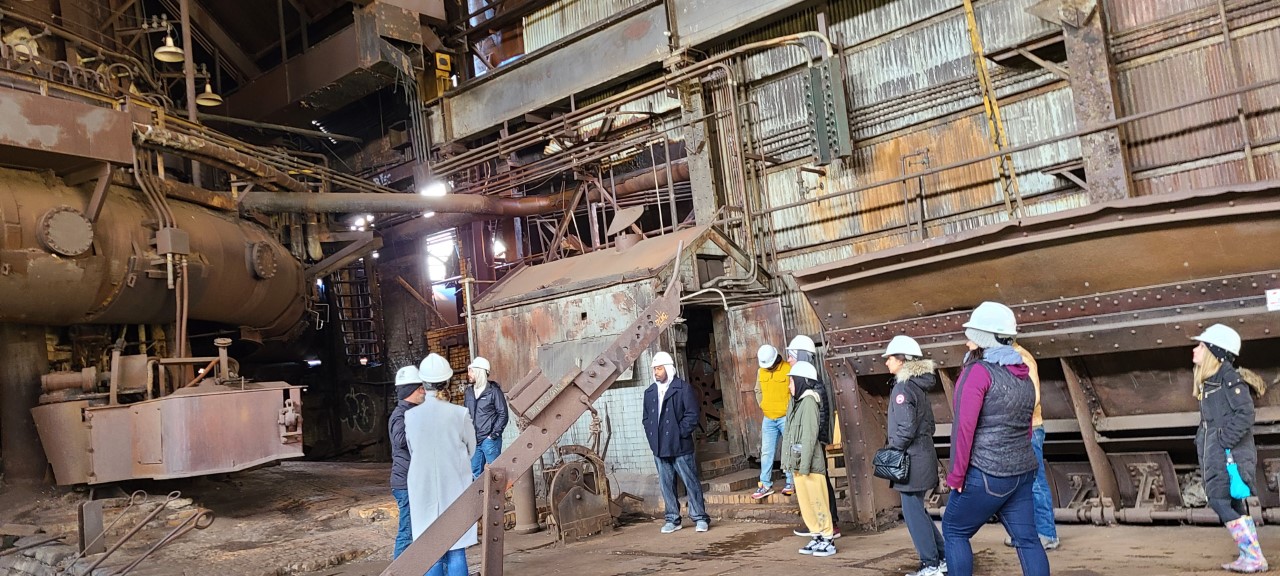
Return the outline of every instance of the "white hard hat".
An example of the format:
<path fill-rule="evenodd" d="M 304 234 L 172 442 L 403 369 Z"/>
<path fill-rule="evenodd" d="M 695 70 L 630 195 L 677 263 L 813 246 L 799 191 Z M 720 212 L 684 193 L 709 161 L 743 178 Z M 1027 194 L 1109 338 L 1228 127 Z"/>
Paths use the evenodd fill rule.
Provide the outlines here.
<path fill-rule="evenodd" d="M 671 355 L 663 350 L 653 355 L 651 367 L 656 367 L 666 365 L 670 365 L 674 366 L 674 361 Z"/>
<path fill-rule="evenodd" d="M 1240 335 L 1233 329 L 1222 324 L 1214 324 L 1207 328 L 1199 335 L 1192 339 L 1214 345 L 1227 351 L 1235 355 L 1239 355 L 1242 341 Z"/>
<path fill-rule="evenodd" d="M 491 371 L 491 367 L 489 361 L 483 357 L 478 356 L 471 361 L 470 365 L 469 363 L 468 369 L 474 368 L 483 369 L 486 373 Z"/>
<path fill-rule="evenodd" d="M 770 368 L 778 361 L 779 353 L 777 349 L 771 345 L 765 344 L 758 349 L 757 355 L 758 363 L 761 368 Z"/>
<path fill-rule="evenodd" d="M 896 335 L 890 342 L 885 352 L 881 357 L 888 357 L 896 354 L 900 354 L 908 356 L 923 357 L 923 353 L 918 343 L 911 337 L 904 335 Z"/>
<path fill-rule="evenodd" d="M 453 370 L 447 360 L 443 357 L 435 353 L 431 353 L 421 362 L 418 369 L 421 380 L 425 383 L 432 384 L 444 382 L 448 381 L 453 375 Z"/>
<path fill-rule="evenodd" d="M 418 367 L 414 366 L 406 366 L 399 369 L 396 374 L 395 381 L 395 386 L 412 385 L 420 385 L 422 381 L 419 375 Z"/>
<path fill-rule="evenodd" d="M 815 381 L 818 378 L 816 368 L 808 362 L 800 361 L 792 366 L 789 373 L 790 376 L 807 378 Z"/>
<path fill-rule="evenodd" d="M 787 346 L 787 351 L 795 350 L 804 351 L 812 354 L 816 354 L 816 347 L 814 342 L 809 336 L 803 335 L 796 335 Z"/>
<path fill-rule="evenodd" d="M 971 314 L 970 320 L 962 326 L 966 328 L 970 328 L 1004 336 L 1014 336 L 1017 332 L 1017 326 L 1015 314 L 1010 308 L 1002 304 L 988 301 L 980 304 Z"/>

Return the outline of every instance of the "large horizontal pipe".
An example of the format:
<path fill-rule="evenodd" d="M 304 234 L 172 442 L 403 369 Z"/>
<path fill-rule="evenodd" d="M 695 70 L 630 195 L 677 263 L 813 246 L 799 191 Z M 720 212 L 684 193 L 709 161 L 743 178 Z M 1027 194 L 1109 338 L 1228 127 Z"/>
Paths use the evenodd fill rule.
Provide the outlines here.
<path fill-rule="evenodd" d="M 144 146 L 171 151 L 179 155 L 198 160 L 212 160 L 233 172 L 242 172 L 254 175 L 265 179 L 264 185 L 295 192 L 305 192 L 309 190 L 306 185 L 283 172 L 259 159 L 213 142 L 208 139 L 152 126 L 147 126 L 135 131 L 137 139 Z"/>
<path fill-rule="evenodd" d="M 241 208 L 267 213 L 345 213 L 358 212 L 381 213 L 407 213 L 434 212 L 444 214 L 455 213 L 507 217 L 521 217 L 566 210 L 576 191 L 565 191 L 560 193 L 519 198 L 504 198 L 471 194 L 453 194 L 442 196 L 424 196 L 410 193 L 398 194 L 338 193 L 292 193 L 250 192 L 241 199 Z M 659 167 L 656 171 L 650 170 L 620 182 L 614 189 L 617 197 L 623 197 L 667 184 L 666 167 Z M 672 164 L 672 171 L 676 181 L 688 180 L 688 163 L 680 162 Z M 601 200 L 598 190 L 592 189 L 589 197 L 594 203 Z"/>

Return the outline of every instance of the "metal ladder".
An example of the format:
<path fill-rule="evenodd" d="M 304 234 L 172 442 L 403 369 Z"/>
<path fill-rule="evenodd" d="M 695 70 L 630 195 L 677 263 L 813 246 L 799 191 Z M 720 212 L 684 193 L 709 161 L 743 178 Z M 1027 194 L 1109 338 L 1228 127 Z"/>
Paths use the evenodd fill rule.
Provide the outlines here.
<path fill-rule="evenodd" d="M 362 258 L 338 270 L 330 278 L 329 283 L 332 288 L 333 304 L 338 313 L 338 326 L 342 336 L 344 353 L 349 364 L 355 366 L 382 364 L 384 348 L 382 337 L 379 290 L 375 269 L 368 258 Z"/>

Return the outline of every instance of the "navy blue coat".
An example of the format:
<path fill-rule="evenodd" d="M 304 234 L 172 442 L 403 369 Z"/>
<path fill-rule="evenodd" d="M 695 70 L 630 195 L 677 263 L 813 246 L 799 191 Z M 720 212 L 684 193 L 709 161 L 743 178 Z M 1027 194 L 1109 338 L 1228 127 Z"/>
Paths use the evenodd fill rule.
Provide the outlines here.
<path fill-rule="evenodd" d="M 700 404 L 693 387 L 679 377 L 675 377 L 668 388 L 662 404 L 662 413 L 658 414 L 657 384 L 653 383 L 644 391 L 643 406 L 643 424 L 649 444 L 655 456 L 666 458 L 688 455 L 694 453 L 693 434 L 700 420 Z"/>

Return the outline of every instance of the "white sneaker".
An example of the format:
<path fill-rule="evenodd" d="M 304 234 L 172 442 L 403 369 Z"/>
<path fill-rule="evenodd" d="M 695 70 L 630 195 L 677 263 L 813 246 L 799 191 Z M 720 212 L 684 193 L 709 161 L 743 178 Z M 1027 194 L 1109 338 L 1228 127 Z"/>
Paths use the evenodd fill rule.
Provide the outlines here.
<path fill-rule="evenodd" d="M 666 534 L 672 533 L 681 529 L 683 527 L 679 524 L 672 523 L 670 522 L 666 522 L 661 529 L 661 533 Z"/>
<path fill-rule="evenodd" d="M 817 544 L 813 546 L 811 554 L 816 557 L 825 557 L 833 555 L 836 553 L 836 549 L 832 541 L 819 536 L 817 539 Z"/>
<path fill-rule="evenodd" d="M 944 573 L 941 565 L 937 567 L 923 567 L 918 571 L 906 574 L 906 576 L 939 576 Z"/>
<path fill-rule="evenodd" d="M 704 521 L 696 521 L 695 532 L 707 532 L 709 529 L 709 522 L 704 520 Z"/>
<path fill-rule="evenodd" d="M 818 544 L 821 538 L 820 536 L 814 536 L 808 544 L 804 547 L 798 550 L 800 554 L 810 555 L 814 553 L 814 549 Z"/>
<path fill-rule="evenodd" d="M 947 564 L 945 560 L 942 560 L 939 565 L 939 571 L 944 574 L 948 572 L 948 569 Z"/>

